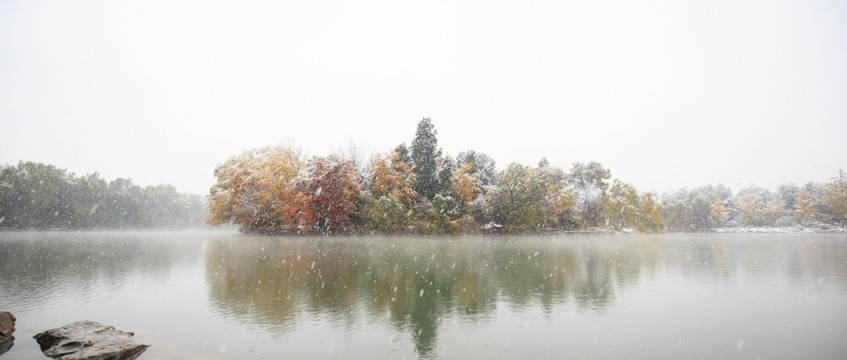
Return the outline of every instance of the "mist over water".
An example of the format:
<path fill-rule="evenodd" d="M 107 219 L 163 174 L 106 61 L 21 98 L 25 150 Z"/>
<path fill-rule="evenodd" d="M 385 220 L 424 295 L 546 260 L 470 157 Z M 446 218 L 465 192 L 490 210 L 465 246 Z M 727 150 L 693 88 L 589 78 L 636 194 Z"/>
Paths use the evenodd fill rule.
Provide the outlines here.
<path fill-rule="evenodd" d="M 42 359 L 32 334 L 79 320 L 95 320 L 135 332 L 139 341 L 153 344 L 144 356 L 151 358 L 400 358 L 651 358 L 841 358 L 847 351 L 843 338 L 847 326 L 847 239 L 843 234 L 775 234 L 462 237 L 266 237 L 223 232 L 94 232 L 72 233 L 13 232 L 0 234 L 0 309 L 11 311 L 19 318 L 14 346 L 4 357 Z"/>

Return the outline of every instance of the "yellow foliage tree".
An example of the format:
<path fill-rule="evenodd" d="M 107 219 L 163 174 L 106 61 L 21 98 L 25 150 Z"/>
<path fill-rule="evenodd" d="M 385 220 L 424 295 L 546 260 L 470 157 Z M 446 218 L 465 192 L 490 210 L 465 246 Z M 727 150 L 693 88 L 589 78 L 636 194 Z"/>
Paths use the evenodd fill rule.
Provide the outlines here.
<path fill-rule="evenodd" d="M 716 197 L 713 205 L 711 210 L 711 214 L 713 218 L 720 222 L 727 220 L 729 216 L 728 210 L 722 205 L 720 197 Z"/>
<path fill-rule="evenodd" d="M 741 210 L 742 218 L 747 226 L 754 226 L 759 225 L 761 221 L 760 218 L 763 210 L 762 209 L 763 206 L 760 201 L 749 194 L 745 194 L 742 198 L 742 205 Z"/>
<path fill-rule="evenodd" d="M 799 220 L 801 224 L 805 220 L 811 218 L 817 214 L 812 203 L 809 197 L 809 193 L 805 189 L 800 192 L 798 201 L 795 205 L 795 209 L 793 213 L 798 220 Z"/>
<path fill-rule="evenodd" d="M 454 173 L 452 181 L 453 190 L 457 197 L 461 202 L 462 205 L 473 200 L 481 192 L 477 182 L 481 176 L 477 173 L 472 173 L 472 164 L 464 163 L 459 166 Z"/>
<path fill-rule="evenodd" d="M 392 197 L 403 202 L 406 206 L 411 207 L 418 194 L 414 189 L 416 181 L 416 175 L 413 173 L 409 164 L 401 160 L 399 155 L 394 151 L 375 155 L 373 159 L 370 171 L 371 181 L 371 185 L 370 189 L 376 198 L 383 196 Z"/>
<path fill-rule="evenodd" d="M 640 232 L 649 232 L 654 233 L 663 232 L 664 228 L 662 221 L 662 204 L 656 203 L 652 197 L 652 193 L 648 192 L 641 195 L 638 208 L 638 215 L 636 223 L 636 229 Z"/>

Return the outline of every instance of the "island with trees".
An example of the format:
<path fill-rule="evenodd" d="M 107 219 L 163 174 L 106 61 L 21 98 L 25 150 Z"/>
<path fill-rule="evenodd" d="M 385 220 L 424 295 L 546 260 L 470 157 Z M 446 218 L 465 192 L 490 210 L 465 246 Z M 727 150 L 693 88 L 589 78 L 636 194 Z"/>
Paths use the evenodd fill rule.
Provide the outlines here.
<path fill-rule="evenodd" d="M 234 224 L 246 233 L 308 233 L 312 234 L 391 233 L 444 234 L 489 232 L 514 233 L 545 231 L 582 231 L 697 232 L 725 228 L 769 227 L 830 229 L 843 227 L 847 221 L 847 176 L 841 169 L 830 183 L 784 184 L 776 192 L 752 186 L 734 193 L 724 185 L 710 185 L 658 195 L 650 192 L 641 192 L 633 185 L 612 177 L 611 171 L 598 162 L 576 163 L 568 170 L 552 167 L 544 157 L 535 167 L 514 163 L 497 172 L 494 160 L 484 153 L 472 150 L 460 152 L 454 157 L 443 154 L 437 143 L 437 132 L 429 117 L 420 121 L 410 147 L 401 142 L 396 148 L 374 155 L 367 163 L 351 152 L 307 158 L 294 145 L 281 145 L 249 150 L 229 159 L 214 170 L 216 181 L 208 197 L 209 225 Z"/>

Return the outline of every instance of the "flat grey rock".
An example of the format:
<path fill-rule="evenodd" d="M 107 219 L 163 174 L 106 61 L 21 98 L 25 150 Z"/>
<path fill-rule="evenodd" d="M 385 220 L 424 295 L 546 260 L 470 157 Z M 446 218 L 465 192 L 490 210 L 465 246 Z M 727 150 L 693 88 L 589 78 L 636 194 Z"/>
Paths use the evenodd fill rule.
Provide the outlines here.
<path fill-rule="evenodd" d="M 43 353 L 48 356 L 56 359 L 103 360 L 130 360 L 138 358 L 146 349 L 150 345 L 138 344 L 133 340 L 134 333 L 117 330 L 111 326 L 105 326 L 99 323 L 90 321 L 80 321 L 58 328 L 48 330 L 35 335 L 34 337 L 39 344 Z"/>

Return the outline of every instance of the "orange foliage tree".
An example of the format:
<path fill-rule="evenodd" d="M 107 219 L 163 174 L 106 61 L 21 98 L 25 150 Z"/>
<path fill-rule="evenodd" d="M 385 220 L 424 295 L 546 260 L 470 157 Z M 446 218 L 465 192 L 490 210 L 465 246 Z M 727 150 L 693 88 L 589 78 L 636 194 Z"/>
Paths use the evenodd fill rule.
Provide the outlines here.
<path fill-rule="evenodd" d="M 453 175 L 452 183 L 453 187 L 453 191 L 460 201 L 460 205 L 462 205 L 473 200 L 479 194 L 480 189 L 477 183 L 480 177 L 479 173 L 472 173 L 472 164 L 466 163 L 462 163 L 456 170 Z"/>
<path fill-rule="evenodd" d="M 230 159 L 216 168 L 214 173 L 217 180 L 210 190 L 209 201 L 210 215 L 206 222 L 213 225 L 231 222 L 240 226 L 243 230 L 265 232 L 279 232 L 299 225 L 310 220 L 311 215 L 306 187 L 297 183 L 298 175 L 305 165 L 300 152 L 290 147 L 277 146 L 250 150 Z"/>

